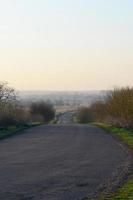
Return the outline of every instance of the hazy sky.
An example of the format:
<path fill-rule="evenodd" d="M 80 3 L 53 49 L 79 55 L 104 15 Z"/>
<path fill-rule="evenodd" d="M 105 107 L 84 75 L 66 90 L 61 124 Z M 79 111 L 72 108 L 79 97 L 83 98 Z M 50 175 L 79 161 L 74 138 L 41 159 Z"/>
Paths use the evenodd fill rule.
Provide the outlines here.
<path fill-rule="evenodd" d="M 7 81 L 17 89 L 48 90 L 78 90 L 108 89 L 115 86 L 133 85 L 133 0 L 4 0 L 0 2 L 0 81 Z"/>

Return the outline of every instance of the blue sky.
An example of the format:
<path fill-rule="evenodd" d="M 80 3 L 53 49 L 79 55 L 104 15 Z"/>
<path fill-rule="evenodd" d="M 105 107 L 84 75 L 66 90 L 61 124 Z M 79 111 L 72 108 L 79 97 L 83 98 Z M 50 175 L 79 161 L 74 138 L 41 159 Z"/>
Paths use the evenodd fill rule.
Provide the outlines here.
<path fill-rule="evenodd" d="M 48 1 L 40 0 L 5 0 L 0 2 L 0 51 L 2 59 L 1 58 L 0 64 L 2 73 L 1 78 L 10 82 L 18 88 L 25 89 L 79 89 L 105 89 L 117 85 L 132 85 L 133 65 L 132 55 L 133 47 L 133 41 L 132 37 L 133 33 L 133 1 L 129 0 L 109 0 L 87 0 L 81 1 L 77 0 L 46 0 Z M 23 82 L 23 77 L 29 77 L 32 68 L 31 80 L 28 79 L 27 82 Z M 51 73 L 53 82 L 51 84 L 49 78 L 50 80 Z M 75 77 L 75 72 L 77 72 L 77 77 Z M 106 77 L 104 81 L 102 77 Z M 18 80 L 14 78 L 18 76 Z M 80 79 L 78 78 L 82 75 Z"/>

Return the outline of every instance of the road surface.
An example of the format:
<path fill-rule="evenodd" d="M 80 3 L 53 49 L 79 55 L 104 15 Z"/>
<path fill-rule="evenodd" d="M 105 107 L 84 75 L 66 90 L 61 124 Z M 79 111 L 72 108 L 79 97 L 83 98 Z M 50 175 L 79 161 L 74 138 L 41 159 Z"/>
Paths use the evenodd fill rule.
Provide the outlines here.
<path fill-rule="evenodd" d="M 24 131 L 20 134 L 4 140 L 0 141 L 0 199 L 3 200 L 79 200 L 87 198 L 91 199 L 102 184 L 106 185 L 113 176 L 117 177 L 122 171 L 127 164 L 128 160 L 128 153 L 123 149 L 122 145 L 115 141 L 111 135 L 98 128 L 88 125 L 80 125 L 77 124 L 73 125 L 46 125 L 29 129 Z"/>
<path fill-rule="evenodd" d="M 71 111 L 67 112 L 66 112 L 59 115 L 58 120 L 58 124 L 74 124 L 73 117 L 74 119 L 75 112 L 69 112 Z"/>

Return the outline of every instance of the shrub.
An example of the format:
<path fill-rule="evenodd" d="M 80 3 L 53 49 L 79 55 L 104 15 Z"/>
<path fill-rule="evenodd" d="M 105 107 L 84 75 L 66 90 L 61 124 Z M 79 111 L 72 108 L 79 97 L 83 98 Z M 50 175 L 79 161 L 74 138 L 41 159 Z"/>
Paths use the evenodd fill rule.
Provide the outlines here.
<path fill-rule="evenodd" d="M 3 127 L 13 126 L 25 124 L 26 123 L 30 121 L 28 111 L 22 107 L 21 106 L 19 103 L 17 93 L 13 88 L 9 87 L 7 83 L 0 82 L 0 126 Z"/>
<path fill-rule="evenodd" d="M 79 113 L 78 117 L 81 119 L 79 121 L 83 123 L 90 121 L 90 119 L 94 121 L 99 121 L 97 122 L 103 121 L 111 123 L 117 125 L 125 127 L 133 127 L 133 88 L 126 87 L 124 88 L 116 88 L 113 90 L 108 92 L 104 100 L 105 101 L 98 101 L 94 103 L 88 108 L 81 109 L 80 108 Z M 88 121 L 87 119 L 88 117 Z"/>
<path fill-rule="evenodd" d="M 94 103 L 90 106 L 89 111 L 90 111 L 90 115 L 91 115 L 93 121 L 95 121 L 95 120 L 100 122 L 101 121 L 105 120 L 105 119 L 107 116 L 107 112 L 106 103 L 103 101 L 98 101 Z"/>
<path fill-rule="evenodd" d="M 92 116 L 90 114 L 90 109 L 87 107 L 81 107 L 78 112 L 77 117 L 78 122 L 81 123 L 88 123 L 92 121 Z"/>
<path fill-rule="evenodd" d="M 126 126 L 128 127 L 133 126 L 133 88 L 126 87 L 124 88 L 116 88 L 107 95 L 106 101 L 107 111 L 109 116 L 113 118 L 111 119 L 118 124 L 122 126 Z"/>
<path fill-rule="evenodd" d="M 0 112 L 0 126 L 5 127 L 7 127 L 11 125 L 16 125 L 16 119 L 12 116 L 13 115 L 6 112 L 2 112 L 1 114 Z"/>
<path fill-rule="evenodd" d="M 9 110 L 7 109 L 5 110 L 0 112 L 0 126 L 6 127 L 14 125 L 18 125 L 17 126 L 26 124 L 26 123 L 30 122 L 30 119 L 28 111 L 27 113 L 26 110 L 20 107 L 15 107 Z"/>
<path fill-rule="evenodd" d="M 46 122 L 50 122 L 53 118 L 54 120 L 55 115 L 55 111 L 52 105 L 48 103 L 42 101 L 40 102 L 36 102 L 31 104 L 30 111 L 33 116 L 41 116 L 43 118 L 43 122 L 48 123 Z"/>

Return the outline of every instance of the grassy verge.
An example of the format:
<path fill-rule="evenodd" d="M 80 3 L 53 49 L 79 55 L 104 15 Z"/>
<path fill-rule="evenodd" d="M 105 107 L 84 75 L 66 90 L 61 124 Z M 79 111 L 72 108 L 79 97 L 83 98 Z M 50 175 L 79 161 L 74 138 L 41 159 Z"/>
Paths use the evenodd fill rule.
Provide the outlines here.
<path fill-rule="evenodd" d="M 117 136 L 126 144 L 130 147 L 129 148 L 133 149 L 133 131 L 118 127 L 106 124 L 99 123 L 97 124 L 96 125 Z M 133 174 L 132 177 L 129 177 L 128 181 L 120 188 L 119 189 L 116 193 L 112 194 L 108 197 L 99 197 L 99 200 L 133 200 Z"/>
<path fill-rule="evenodd" d="M 26 129 L 40 125 L 40 123 L 31 123 L 22 125 L 15 126 L 11 126 L 4 128 L 0 128 L 0 140 L 4 139 L 11 136 L 16 134 L 20 131 Z"/>

